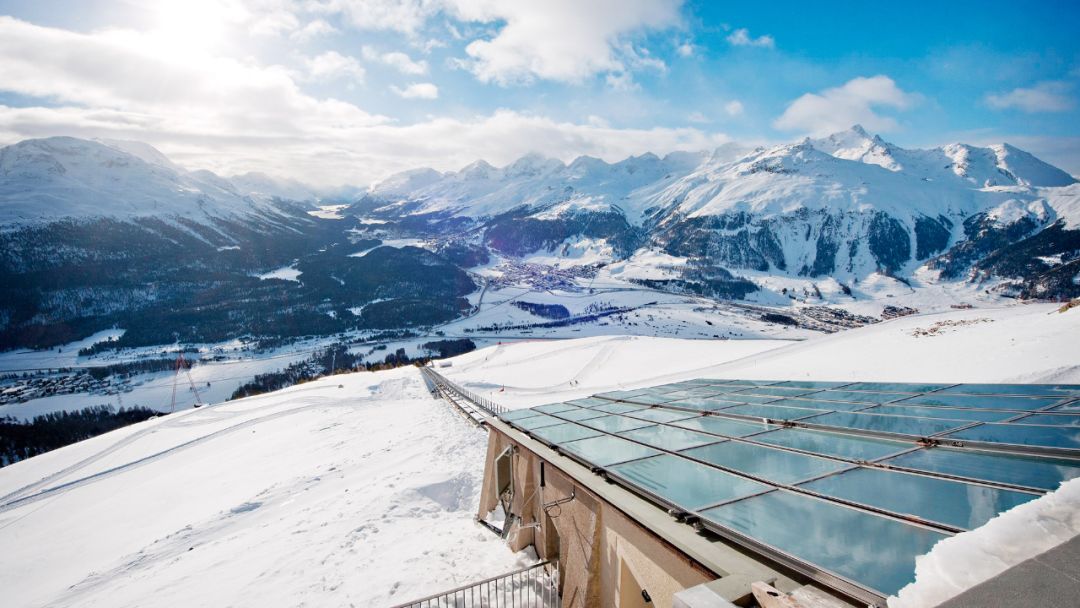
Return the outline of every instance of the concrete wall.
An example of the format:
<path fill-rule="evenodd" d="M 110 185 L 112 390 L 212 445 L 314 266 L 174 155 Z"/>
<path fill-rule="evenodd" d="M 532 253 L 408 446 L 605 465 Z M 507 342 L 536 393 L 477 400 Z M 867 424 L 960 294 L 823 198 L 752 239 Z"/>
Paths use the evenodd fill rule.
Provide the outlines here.
<path fill-rule="evenodd" d="M 691 563 L 686 556 L 629 518 L 614 506 L 599 499 L 549 463 L 544 466 L 545 487 L 539 487 L 542 458 L 517 445 L 513 465 L 515 490 L 510 512 L 522 518 L 521 524 L 541 523 L 538 528 L 513 526 L 508 537 L 511 549 L 519 550 L 533 544 L 541 558 L 559 561 L 562 572 L 563 607 L 571 608 L 615 607 L 622 608 L 639 608 L 643 606 L 671 608 L 674 592 L 715 579 L 715 575 Z M 494 476 L 494 459 L 514 441 L 493 428 L 489 434 L 488 456 L 480 504 L 480 517 L 484 516 L 498 505 Z M 573 495 L 574 500 L 544 510 L 543 505 Z M 641 589 L 647 590 L 653 603 L 644 603 Z M 551 549 L 557 545 L 557 556 Z"/>

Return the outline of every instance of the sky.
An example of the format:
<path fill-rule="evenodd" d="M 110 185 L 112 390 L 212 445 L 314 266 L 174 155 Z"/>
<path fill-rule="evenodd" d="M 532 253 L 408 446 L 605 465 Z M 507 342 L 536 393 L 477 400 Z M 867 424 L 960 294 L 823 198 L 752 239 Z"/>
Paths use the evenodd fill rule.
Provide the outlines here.
<path fill-rule="evenodd" d="M 423 166 L 452 171 L 480 158 L 500 166 L 533 151 L 567 161 L 584 154 L 614 161 L 636 154 L 709 149 L 730 141 L 765 145 L 843 130 L 856 123 L 903 147 L 930 147 L 958 141 L 980 145 L 1007 141 L 1080 176 L 1080 2 L 797 2 L 741 3 L 663 0 L 0 0 L 0 144 L 53 135 L 139 140 L 152 144 L 183 166 L 230 174 L 256 170 L 321 186 L 366 185 L 395 172 Z"/>

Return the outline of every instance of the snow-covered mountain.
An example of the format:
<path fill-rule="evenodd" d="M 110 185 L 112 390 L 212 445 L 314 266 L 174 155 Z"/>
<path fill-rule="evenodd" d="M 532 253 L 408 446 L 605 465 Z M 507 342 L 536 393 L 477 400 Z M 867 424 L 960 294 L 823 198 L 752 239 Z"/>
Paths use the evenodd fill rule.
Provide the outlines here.
<path fill-rule="evenodd" d="M 315 199 L 311 190 L 299 184 L 251 173 L 227 179 L 208 171 L 186 171 L 149 145 L 137 142 L 108 140 L 84 140 L 66 136 L 23 141 L 0 149 L 0 225 L 50 222 L 67 218 L 108 217 L 118 219 L 141 217 L 182 217 L 204 222 L 214 218 L 241 219 L 253 213 L 275 213 L 277 207 L 271 203 L 275 198 L 302 201 Z"/>
<path fill-rule="evenodd" d="M 577 246 L 578 241 L 605 241 L 617 259 L 642 248 L 656 249 L 712 267 L 854 281 L 876 272 L 904 278 L 925 267 L 952 279 L 987 274 L 1022 279 L 1040 275 L 1044 285 L 1027 284 L 1019 290 L 1030 295 L 1071 292 L 1080 251 L 1080 238 L 1074 229 L 1076 178 L 1006 143 L 982 148 L 959 143 L 931 149 L 904 149 L 871 135 L 858 125 L 828 137 L 753 149 L 727 145 L 708 154 L 675 153 L 663 158 L 647 154 L 612 164 L 584 156 L 568 164 L 531 154 L 501 169 L 480 161 L 451 174 L 423 168 L 394 176 L 373 187 L 353 211 L 386 219 L 454 217 L 457 232 L 463 218 L 473 222 L 486 245 L 504 253 L 519 256 Z M 999 255 L 1011 261 L 992 268 L 978 266 L 992 254 L 1049 231 L 1034 249 Z"/>

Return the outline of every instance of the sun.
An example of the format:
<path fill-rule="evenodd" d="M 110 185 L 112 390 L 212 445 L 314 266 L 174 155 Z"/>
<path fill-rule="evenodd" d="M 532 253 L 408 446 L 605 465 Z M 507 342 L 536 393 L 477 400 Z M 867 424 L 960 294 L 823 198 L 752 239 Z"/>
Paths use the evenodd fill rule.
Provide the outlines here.
<path fill-rule="evenodd" d="M 154 4 L 151 32 L 155 39 L 155 44 L 163 51 L 191 52 L 196 51 L 209 52 L 220 46 L 225 40 L 228 30 L 234 25 L 243 21 L 246 16 L 246 11 L 240 4 L 231 0 L 157 0 Z"/>

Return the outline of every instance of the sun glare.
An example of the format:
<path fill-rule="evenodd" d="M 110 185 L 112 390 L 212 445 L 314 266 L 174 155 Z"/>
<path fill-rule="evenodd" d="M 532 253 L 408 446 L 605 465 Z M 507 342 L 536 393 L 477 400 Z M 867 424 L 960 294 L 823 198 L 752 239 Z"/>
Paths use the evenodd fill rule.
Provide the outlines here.
<path fill-rule="evenodd" d="M 152 33 L 155 38 L 155 43 L 162 51 L 175 52 L 210 51 L 222 44 L 229 26 L 243 19 L 243 9 L 230 2 L 211 0 L 162 0 L 155 5 Z"/>

